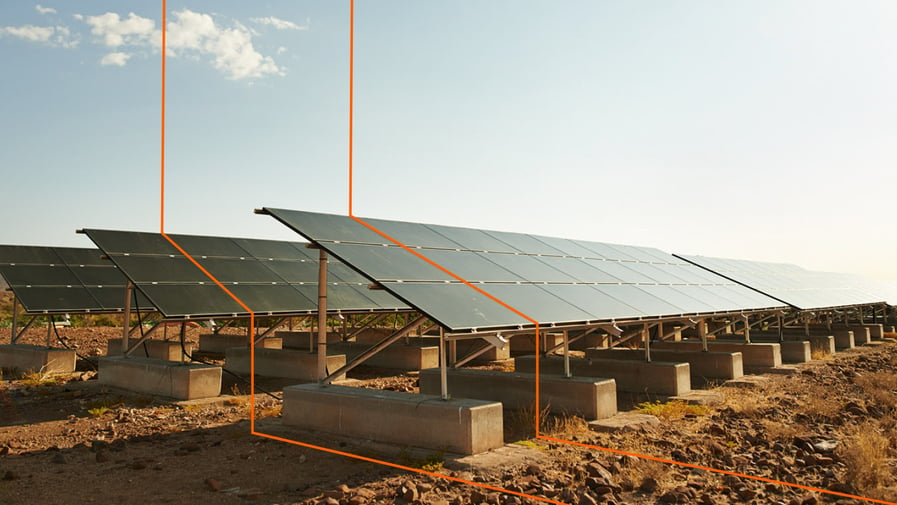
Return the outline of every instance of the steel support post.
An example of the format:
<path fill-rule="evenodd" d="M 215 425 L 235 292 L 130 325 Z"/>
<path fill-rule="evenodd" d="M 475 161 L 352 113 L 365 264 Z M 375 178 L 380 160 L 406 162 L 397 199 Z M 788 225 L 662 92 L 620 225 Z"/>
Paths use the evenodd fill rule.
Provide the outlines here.
<path fill-rule="evenodd" d="M 751 343 L 750 330 L 749 316 L 742 314 L 741 316 L 744 327 L 744 331 L 745 343 L 749 344 Z"/>
<path fill-rule="evenodd" d="M 448 400 L 449 398 L 447 379 L 446 347 L 446 343 L 444 331 L 444 327 L 440 326 L 439 353 L 440 378 L 441 388 L 441 400 Z"/>
<path fill-rule="evenodd" d="M 129 340 L 130 330 L 129 326 L 131 313 L 131 303 L 134 286 L 129 280 L 126 285 L 125 294 L 123 320 L 123 326 L 122 345 L 121 352 L 123 356 L 127 357 L 127 353 L 129 346 Z"/>
<path fill-rule="evenodd" d="M 707 333 L 707 328 L 706 319 L 701 319 L 698 323 L 697 327 L 699 335 L 701 339 L 702 343 L 702 351 L 708 352 Z"/>
<path fill-rule="evenodd" d="M 327 252 L 323 249 L 319 249 L 319 265 L 318 288 L 318 311 L 317 372 L 319 384 L 323 385 L 327 375 L 326 368 L 327 326 Z"/>
<path fill-rule="evenodd" d="M 48 349 L 52 347 L 52 335 L 53 331 L 54 319 L 52 315 L 47 315 L 47 325 L 46 346 Z"/>
<path fill-rule="evenodd" d="M 13 297 L 12 310 L 13 310 L 12 317 L 11 335 L 11 339 L 10 343 L 15 344 L 17 340 L 17 323 L 18 321 L 17 298 L 14 291 Z"/>
<path fill-rule="evenodd" d="M 457 340 L 450 340 L 448 344 L 450 345 L 448 350 L 449 354 L 449 360 L 453 366 L 457 366 L 458 359 L 457 350 Z"/>
<path fill-rule="evenodd" d="M 780 343 L 785 341 L 784 340 L 784 323 L 783 316 L 779 315 L 777 316 L 778 334 L 778 339 Z"/>
<path fill-rule="evenodd" d="M 650 349 L 650 330 L 648 324 L 644 324 L 642 331 L 643 340 L 645 348 L 645 360 L 648 364 L 651 362 Z"/>
<path fill-rule="evenodd" d="M 570 368 L 569 340 L 568 331 L 564 330 L 563 333 L 563 343 L 564 365 L 564 377 L 567 378 L 573 377 Z"/>

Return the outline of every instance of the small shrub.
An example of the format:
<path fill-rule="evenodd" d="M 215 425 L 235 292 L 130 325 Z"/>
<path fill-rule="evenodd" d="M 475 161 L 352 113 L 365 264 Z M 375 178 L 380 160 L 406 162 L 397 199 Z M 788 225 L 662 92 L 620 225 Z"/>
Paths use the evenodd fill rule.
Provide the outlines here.
<path fill-rule="evenodd" d="M 892 410 L 897 403 L 897 375 L 889 371 L 883 371 L 879 372 L 872 372 L 856 377 L 855 384 L 860 387 L 865 395 L 877 405 L 887 410 Z"/>
<path fill-rule="evenodd" d="M 100 407 L 96 407 L 88 409 L 87 411 L 91 416 L 96 417 L 100 417 L 110 411 L 111 410 L 107 407 L 104 406 Z"/>
<path fill-rule="evenodd" d="M 519 440 L 513 443 L 514 445 L 518 445 L 532 449 L 543 451 L 547 449 L 547 446 L 541 445 L 531 440 Z"/>

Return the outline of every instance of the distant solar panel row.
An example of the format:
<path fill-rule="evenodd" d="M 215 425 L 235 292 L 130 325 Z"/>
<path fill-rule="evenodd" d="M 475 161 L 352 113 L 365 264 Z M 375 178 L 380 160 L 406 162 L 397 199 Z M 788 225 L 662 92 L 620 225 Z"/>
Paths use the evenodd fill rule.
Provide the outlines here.
<path fill-rule="evenodd" d="M 96 249 L 2 245 L 0 249 L 0 273 L 28 313 L 89 313 L 118 312 L 123 310 L 126 279 L 115 266 L 101 257 L 102 253 Z M 144 298 L 135 297 L 131 302 L 151 309 L 150 303 Z"/>
<path fill-rule="evenodd" d="M 530 321 L 464 284 L 449 271 L 542 324 L 571 324 L 657 317 L 723 313 L 784 307 L 783 303 L 704 270 L 656 249 L 514 233 L 371 219 L 363 221 L 444 268 L 447 272 L 413 255 L 378 233 L 350 217 L 290 210 L 265 208 L 265 211 L 452 331 L 523 326 L 531 325 Z"/>
<path fill-rule="evenodd" d="M 301 243 L 250 239 L 169 234 L 174 241 L 257 315 L 281 315 L 313 313 L 317 311 L 318 252 L 307 248 Z M 87 229 L 83 231 L 159 310 L 168 318 L 201 317 L 245 317 L 250 313 L 226 293 L 160 234 L 135 232 Z M 408 307 L 385 292 L 368 290 L 368 281 L 341 263 L 334 261 L 328 265 L 328 308 L 333 311 L 360 312 L 385 311 L 408 311 Z"/>
<path fill-rule="evenodd" d="M 856 287 L 861 281 L 842 274 L 811 271 L 803 269 L 798 265 L 684 255 L 677 256 L 701 267 L 761 292 L 801 310 L 808 310 L 880 303 L 885 301 L 884 297 L 870 293 Z"/>

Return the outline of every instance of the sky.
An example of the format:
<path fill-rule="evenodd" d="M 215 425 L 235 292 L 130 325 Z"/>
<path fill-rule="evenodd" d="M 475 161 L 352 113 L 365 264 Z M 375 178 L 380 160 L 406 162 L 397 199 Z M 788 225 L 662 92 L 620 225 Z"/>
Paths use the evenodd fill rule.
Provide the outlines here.
<path fill-rule="evenodd" d="M 856 273 L 897 281 L 895 206 L 897 169 L 897 3 L 890 0 L 604 1 L 358 0 L 355 19 L 354 212 L 359 216 L 522 232 L 661 248 L 666 252 L 794 263 L 810 269 Z M 298 235 L 252 209 L 267 206 L 344 214 L 348 211 L 349 49 L 349 0 L 169 1 L 167 7 L 165 232 L 298 240 Z M 0 94 L 2 194 L 5 206 L 0 243 L 92 247 L 76 228 L 160 230 L 161 1 L 79 0 L 34 2 L 11 0 L 0 3 Z"/>

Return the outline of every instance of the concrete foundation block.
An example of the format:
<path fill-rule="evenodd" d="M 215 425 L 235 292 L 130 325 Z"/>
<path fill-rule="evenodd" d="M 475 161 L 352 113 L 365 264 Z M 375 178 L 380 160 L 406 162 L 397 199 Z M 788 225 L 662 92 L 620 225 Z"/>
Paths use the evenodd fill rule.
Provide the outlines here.
<path fill-rule="evenodd" d="M 851 325 L 846 328 L 853 331 L 854 337 L 854 342 L 856 346 L 865 345 L 871 341 L 870 329 L 866 326 L 860 325 Z"/>
<path fill-rule="evenodd" d="M 295 379 L 302 381 L 317 381 L 317 354 L 311 354 L 307 351 L 284 349 L 255 348 L 255 373 L 260 376 Z M 226 349 L 225 368 L 236 373 L 246 375 L 251 373 L 250 349 L 245 347 L 234 347 Z M 328 374 L 337 370 L 346 364 L 346 355 L 332 355 L 328 354 L 326 368 Z M 334 380 L 341 380 L 346 377 L 342 375 Z"/>
<path fill-rule="evenodd" d="M 184 400 L 214 397 L 220 395 L 222 371 L 220 367 L 195 363 L 185 364 L 155 359 L 115 356 L 108 356 L 99 358 L 98 381 L 102 384 L 136 392 Z"/>
<path fill-rule="evenodd" d="M 535 346 L 535 339 L 534 335 L 517 335 L 510 338 L 510 352 L 514 354 L 525 353 L 533 353 L 536 351 Z M 540 333 L 540 346 L 543 351 L 552 347 L 559 345 L 563 342 L 563 333 L 551 332 L 553 333 Z"/>
<path fill-rule="evenodd" d="M 420 370 L 426 368 L 438 367 L 439 362 L 439 348 L 430 346 L 406 345 L 398 341 L 365 360 L 361 365 L 400 370 Z M 328 352 L 333 352 L 339 354 L 345 354 L 347 361 L 351 361 L 371 347 L 370 343 L 350 342 L 341 342 L 328 345 Z"/>
<path fill-rule="evenodd" d="M 880 324 L 869 324 L 863 325 L 869 329 L 870 339 L 875 340 L 881 340 L 883 337 L 884 329 L 884 325 Z"/>
<path fill-rule="evenodd" d="M 282 348 L 309 350 L 309 343 L 311 342 L 312 346 L 316 346 L 318 337 L 316 332 L 310 336 L 309 331 L 276 331 L 274 334 L 275 338 L 280 338 L 282 343 Z M 333 342 L 338 342 L 342 340 L 341 334 L 336 332 L 328 332 L 327 337 L 328 343 Z"/>
<path fill-rule="evenodd" d="M 602 379 L 582 377 L 566 378 L 560 375 L 540 374 L 540 408 L 550 407 L 552 412 L 562 414 L 573 414 L 582 416 L 587 420 L 607 418 L 616 414 L 617 410 L 615 381 L 611 379 Z M 535 398 L 535 374 L 472 369 L 448 369 L 447 374 L 448 391 L 451 397 L 498 401 L 507 409 L 521 409 L 532 408 Z M 441 391 L 440 372 L 438 368 L 421 370 L 419 380 L 421 394 L 439 395 Z"/>
<path fill-rule="evenodd" d="M 748 344 L 741 342 L 714 340 L 709 340 L 708 349 L 713 351 L 736 352 L 742 352 L 743 364 L 745 368 L 761 368 L 776 367 L 782 365 L 781 347 L 776 343 L 756 343 Z M 703 350 L 702 343 L 698 341 L 682 341 L 680 342 L 652 342 L 652 348 L 659 349 Z"/>
<path fill-rule="evenodd" d="M 180 341 L 147 340 L 131 354 L 135 357 L 145 357 L 169 361 L 182 361 L 182 351 Z M 106 356 L 118 356 L 122 354 L 121 339 L 119 338 L 107 340 L 107 345 Z M 188 353 L 192 353 L 194 344 L 185 342 L 184 346 Z"/>
<path fill-rule="evenodd" d="M 804 341 L 809 343 L 810 347 L 810 357 L 814 353 L 820 353 L 826 355 L 831 355 L 835 353 L 837 349 L 836 340 L 833 335 L 811 334 L 809 337 L 803 334 L 791 333 L 784 333 L 785 344 L 782 348 L 783 361 L 790 363 L 800 363 L 804 361 L 794 361 L 800 357 L 802 351 L 798 346 L 790 350 L 786 349 L 786 345 L 795 345 L 787 343 Z M 778 332 L 759 332 L 751 331 L 751 338 L 753 342 L 761 343 L 779 343 Z"/>
<path fill-rule="evenodd" d="M 226 350 L 231 347 L 248 347 L 250 338 L 246 335 L 216 334 L 202 334 L 199 338 L 199 352 L 214 354 L 225 354 Z M 256 345 L 257 347 L 272 348 L 281 348 L 281 340 L 275 337 L 264 339 Z"/>
<path fill-rule="evenodd" d="M 6 369 L 18 375 L 33 372 L 44 374 L 67 374 L 75 371 L 76 363 L 76 354 L 74 350 L 47 347 L 25 344 L 6 344 L 0 346 L 0 368 Z"/>
<path fill-rule="evenodd" d="M 438 396 L 424 395 L 330 385 L 323 387 L 315 383 L 285 387 L 282 418 L 284 424 L 339 435 L 463 454 L 476 454 L 503 446 L 502 403 L 468 399 L 441 400 Z"/>
<path fill-rule="evenodd" d="M 677 350 L 655 349 L 651 348 L 651 360 L 667 362 L 683 362 L 689 364 L 692 379 L 734 379 L 744 376 L 742 356 L 740 352 L 725 352 L 713 351 L 709 352 L 685 350 Z M 637 361 L 642 361 L 646 358 L 644 350 L 634 349 L 613 349 L 585 349 L 586 357 L 594 359 L 615 359 Z"/>
<path fill-rule="evenodd" d="M 690 368 L 688 363 L 640 362 L 625 360 L 577 358 L 570 358 L 571 373 L 575 376 L 613 378 L 616 383 L 617 391 L 637 393 L 650 393 L 670 396 L 683 394 L 691 390 Z M 540 362 L 540 372 L 556 375 L 564 374 L 564 361 L 562 357 L 541 357 Z M 515 372 L 535 373 L 535 356 L 520 356 L 515 359 Z"/>
<path fill-rule="evenodd" d="M 509 359 L 511 350 L 510 345 L 506 344 L 503 350 L 490 345 L 490 348 L 478 357 L 469 362 L 469 364 L 486 364 L 491 362 Z M 472 339 L 468 340 L 459 340 L 455 341 L 457 356 L 458 359 L 462 359 L 470 353 L 479 349 L 486 343 L 483 339 Z M 440 338 L 427 336 L 421 338 L 422 345 L 435 346 L 438 348 Z"/>

